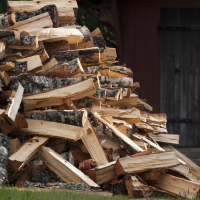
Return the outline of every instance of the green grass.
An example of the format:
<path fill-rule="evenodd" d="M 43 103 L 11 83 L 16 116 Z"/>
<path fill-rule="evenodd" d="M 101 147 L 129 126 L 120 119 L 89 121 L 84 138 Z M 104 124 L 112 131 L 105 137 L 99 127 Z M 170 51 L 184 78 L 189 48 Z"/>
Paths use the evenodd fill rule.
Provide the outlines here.
<path fill-rule="evenodd" d="M 130 199 L 126 196 L 116 196 L 112 197 L 106 196 L 92 195 L 80 193 L 76 193 L 63 191 L 64 192 L 48 191 L 41 191 L 30 189 L 21 189 L 13 187 L 14 188 L 0 188 L 0 200 L 126 200 Z M 172 198 L 174 197 L 166 195 L 159 193 L 155 193 L 152 197 L 145 199 L 148 200 L 175 200 L 178 198 Z"/>

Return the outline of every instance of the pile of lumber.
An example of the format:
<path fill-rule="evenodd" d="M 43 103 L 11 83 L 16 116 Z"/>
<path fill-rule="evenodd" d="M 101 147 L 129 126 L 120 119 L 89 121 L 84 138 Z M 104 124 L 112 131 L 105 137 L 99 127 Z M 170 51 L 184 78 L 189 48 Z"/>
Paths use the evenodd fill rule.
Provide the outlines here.
<path fill-rule="evenodd" d="M 155 191 L 166 193 L 171 195 L 192 198 L 199 196 L 200 184 L 199 180 L 200 174 L 200 168 L 170 145 L 179 145 L 179 135 L 168 133 L 166 128 L 167 118 L 165 114 L 152 114 L 153 108 L 136 94 L 135 90 L 140 87 L 139 83 L 133 82 L 133 72 L 125 66 L 117 66 L 116 57 L 116 49 L 107 47 L 99 27 L 91 33 L 87 27 L 75 25 L 74 9 L 78 8 L 76 1 L 34 0 L 32 1 L 8 1 L 8 12 L 0 16 L 0 131 L 0 185 L 15 185 L 19 187 L 36 187 L 72 190 L 96 190 L 95 194 L 110 195 L 128 195 L 133 198 L 149 197 Z"/>

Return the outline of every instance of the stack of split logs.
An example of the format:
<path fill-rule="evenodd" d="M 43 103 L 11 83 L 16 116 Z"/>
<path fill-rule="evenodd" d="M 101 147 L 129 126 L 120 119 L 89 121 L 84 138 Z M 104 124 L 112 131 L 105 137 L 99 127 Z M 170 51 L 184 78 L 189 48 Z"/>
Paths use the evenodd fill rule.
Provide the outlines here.
<path fill-rule="evenodd" d="M 16 185 L 17 187 L 52 188 L 67 190 L 71 189 L 91 192 L 95 189 L 95 194 L 106 195 L 128 195 L 133 198 L 147 197 L 157 191 L 183 197 L 192 198 L 200 195 L 200 168 L 190 160 L 171 146 L 179 143 L 179 135 L 167 134 L 166 123 L 166 114 L 152 114 L 152 107 L 146 103 L 144 99 L 139 99 L 135 91 L 139 87 L 139 83 L 133 83 L 133 72 L 125 66 L 117 66 L 115 49 L 106 47 L 105 41 L 99 28 L 90 33 L 87 27 L 75 24 L 74 10 L 78 8 L 76 0 L 55 1 L 51 0 L 32 1 L 8 1 L 8 12 L 0 16 L 0 131 L 0 185 Z"/>

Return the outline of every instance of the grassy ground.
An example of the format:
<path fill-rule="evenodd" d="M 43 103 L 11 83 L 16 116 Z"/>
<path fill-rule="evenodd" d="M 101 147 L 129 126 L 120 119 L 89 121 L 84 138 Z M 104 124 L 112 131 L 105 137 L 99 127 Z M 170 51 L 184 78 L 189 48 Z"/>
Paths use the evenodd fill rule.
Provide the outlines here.
<path fill-rule="evenodd" d="M 71 192 L 65 192 L 45 191 L 40 191 L 29 189 L 8 188 L 7 188 L 0 188 L 0 200 L 128 200 L 129 198 L 125 196 L 118 196 L 110 197 L 94 195 L 84 194 L 79 193 L 79 194 Z M 148 198 L 148 200 L 176 200 L 177 198 L 176 199 L 170 196 L 164 195 L 159 193 L 160 194 L 156 193 L 158 194 L 154 194 L 151 198 Z"/>

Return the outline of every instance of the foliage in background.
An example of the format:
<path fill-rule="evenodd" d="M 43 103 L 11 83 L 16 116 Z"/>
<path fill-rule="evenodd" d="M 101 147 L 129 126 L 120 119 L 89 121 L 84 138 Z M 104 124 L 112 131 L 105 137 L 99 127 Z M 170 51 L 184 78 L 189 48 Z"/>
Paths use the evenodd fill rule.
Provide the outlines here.
<path fill-rule="evenodd" d="M 0 14 L 3 13 L 5 13 L 7 10 L 7 0 L 0 0 Z"/>

